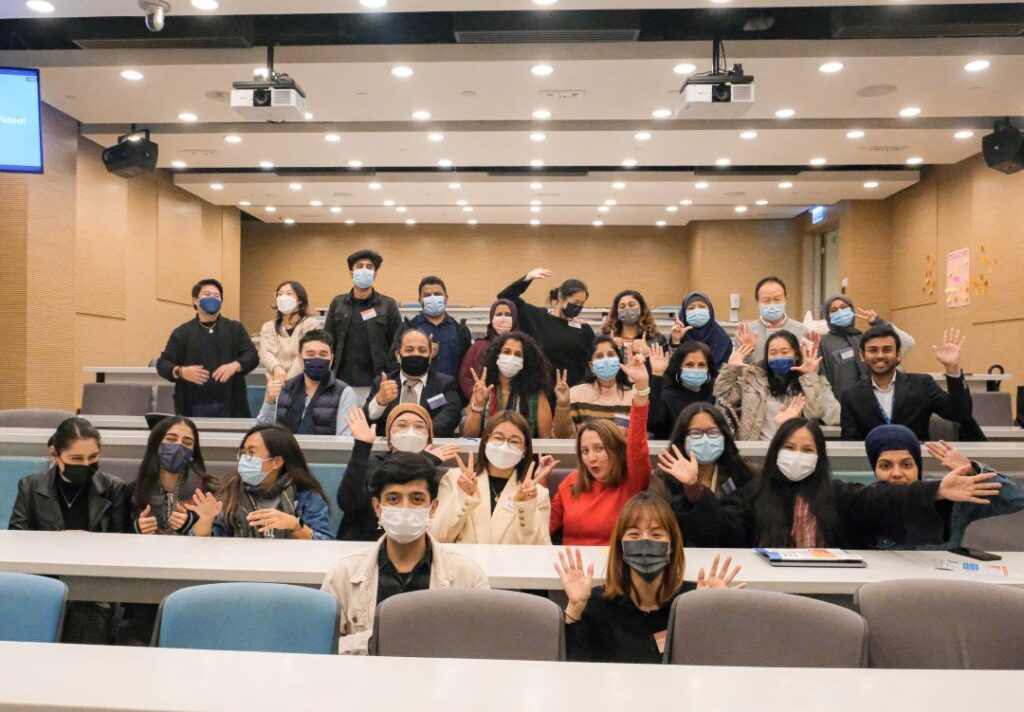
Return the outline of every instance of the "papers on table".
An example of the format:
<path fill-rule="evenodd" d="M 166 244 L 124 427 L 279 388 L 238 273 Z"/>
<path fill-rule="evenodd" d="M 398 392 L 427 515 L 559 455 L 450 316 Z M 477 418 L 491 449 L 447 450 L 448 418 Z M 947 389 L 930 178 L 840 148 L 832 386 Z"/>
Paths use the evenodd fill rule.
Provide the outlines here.
<path fill-rule="evenodd" d="M 786 567 L 825 567 L 862 568 L 867 566 L 866 561 L 858 555 L 852 554 L 842 549 L 830 548 L 783 549 L 756 548 L 755 552 L 773 566 Z"/>

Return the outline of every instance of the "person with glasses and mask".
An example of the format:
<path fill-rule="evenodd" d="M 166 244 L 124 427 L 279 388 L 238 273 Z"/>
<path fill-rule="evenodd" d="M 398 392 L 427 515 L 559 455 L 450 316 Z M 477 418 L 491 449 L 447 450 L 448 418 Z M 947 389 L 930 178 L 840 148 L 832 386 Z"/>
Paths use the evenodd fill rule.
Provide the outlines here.
<path fill-rule="evenodd" d="M 465 402 L 471 401 L 473 388 L 476 381 L 473 375 L 473 371 L 479 374 L 482 370 L 484 358 L 491 345 L 500 338 L 513 331 L 519 331 L 517 309 L 512 300 L 498 299 L 490 307 L 489 318 L 485 336 L 474 341 L 464 356 L 459 371 L 459 388 Z"/>
<path fill-rule="evenodd" d="M 438 498 L 439 504 L 431 526 L 431 533 L 439 541 L 449 543 L 514 544 L 550 544 L 550 496 L 544 482 L 558 461 L 547 455 L 534 462 L 529 424 L 520 414 L 510 411 L 501 411 L 489 421 L 481 439 L 475 467 L 473 455 L 465 462 L 456 454 L 458 466 L 449 470 L 441 481 Z"/>
<path fill-rule="evenodd" d="M 325 330 L 316 329 L 305 334 L 299 343 L 302 371 L 284 383 L 269 376 L 265 400 L 256 421 L 263 424 L 279 422 L 295 434 L 348 436 L 349 432 L 346 417 L 350 410 L 358 407 L 357 398 L 352 388 L 337 379 L 331 368 L 333 357 L 333 340 Z"/>
<path fill-rule="evenodd" d="M 594 334 L 592 327 L 578 318 L 589 296 L 587 285 L 577 279 L 568 279 L 548 294 L 550 307 L 540 307 L 526 303 L 522 297 L 533 281 L 547 279 L 553 273 L 545 268 L 536 268 L 500 292 L 497 298 L 511 300 L 517 308 L 520 330 L 530 335 L 539 343 L 555 370 L 566 372 L 569 386 L 573 386 L 583 381 L 586 371 L 586 365 L 590 358 Z"/>
<path fill-rule="evenodd" d="M 442 279 L 436 276 L 426 276 L 419 282 L 418 291 L 421 313 L 404 320 L 402 329 L 418 329 L 428 334 L 431 340 L 434 356 L 432 367 L 435 372 L 458 378 L 463 357 L 472 344 L 472 335 L 464 320 L 457 321 L 447 313 L 448 301 L 447 287 Z M 402 330 L 396 337 L 391 350 L 393 354 L 398 351 Z M 393 355 L 389 362 L 389 369 L 393 370 L 399 365 Z"/>
<path fill-rule="evenodd" d="M 265 538 L 330 540 L 334 538 L 329 525 L 329 506 L 321 485 L 310 472 L 304 456 L 293 434 L 285 427 L 275 424 L 258 424 L 245 434 L 238 455 L 238 471 L 226 478 L 219 489 L 219 501 L 211 495 L 196 495 L 192 503 L 199 517 L 192 529 L 192 534 L 198 536 L 220 536 L 240 538 Z"/>
<path fill-rule="evenodd" d="M 432 516 L 437 508 L 438 485 L 433 464 L 421 454 L 397 453 L 382 464 L 372 480 L 373 507 L 385 535 L 366 551 L 341 558 L 327 571 L 321 590 L 334 596 L 339 602 L 341 611 L 339 652 L 343 654 L 367 654 L 377 606 L 392 596 L 407 592 L 438 588 L 488 588 L 488 580 L 480 566 L 471 559 L 443 546 L 428 533 Z"/>
<path fill-rule="evenodd" d="M 668 338 L 659 333 L 653 313 L 640 293 L 635 290 L 624 290 L 616 295 L 612 301 L 610 310 L 601 327 L 601 334 L 613 337 L 620 350 L 620 359 L 625 360 L 633 353 L 638 353 L 650 358 L 650 347 L 656 344 L 666 351 L 669 346 Z"/>
<path fill-rule="evenodd" d="M 564 613 L 567 655 L 569 661 L 662 664 L 671 609 L 676 598 L 690 591 L 702 589 L 743 589 L 747 584 L 732 584 L 741 567 L 732 567 L 731 556 L 723 562 L 716 555 L 707 574 L 700 568 L 694 581 L 685 580 L 685 557 L 683 537 L 670 509 L 659 497 L 644 491 L 628 501 L 618 517 L 609 545 L 605 586 L 593 589 L 594 564 L 584 567 L 580 550 L 559 552 L 559 560 L 555 565 L 568 600 Z"/>
<path fill-rule="evenodd" d="M 176 328 L 172 333 L 163 352 L 158 359 L 156 368 L 160 376 L 174 383 L 174 402 L 176 414 L 191 417 L 251 418 L 245 376 L 259 364 L 258 353 L 244 325 L 222 315 L 223 287 L 216 279 L 203 279 L 192 288 L 192 301 L 197 317 Z"/>
<path fill-rule="evenodd" d="M 260 334 L 258 351 L 261 364 L 268 374 L 268 379 L 283 382 L 302 373 L 302 360 L 299 354 L 299 342 L 307 332 L 319 328 L 319 322 L 308 315 L 309 305 L 307 292 L 302 284 L 293 280 L 288 280 L 281 283 L 275 292 L 276 308 L 276 317 L 263 325 Z"/>

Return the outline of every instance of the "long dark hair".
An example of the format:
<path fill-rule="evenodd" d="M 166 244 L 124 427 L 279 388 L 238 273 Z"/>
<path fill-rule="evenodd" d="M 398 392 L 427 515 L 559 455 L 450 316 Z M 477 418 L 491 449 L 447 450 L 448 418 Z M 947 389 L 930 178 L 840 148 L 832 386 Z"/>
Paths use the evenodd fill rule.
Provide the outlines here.
<path fill-rule="evenodd" d="M 510 423 L 519 430 L 524 439 L 524 456 L 516 466 L 513 475 L 516 482 L 522 481 L 533 459 L 533 453 L 531 431 L 530 425 L 522 415 L 513 411 L 506 410 L 498 413 L 488 420 L 485 428 L 481 435 L 475 468 L 478 475 L 486 470 L 489 464 L 486 457 L 486 445 L 491 435 L 497 426 L 503 423 Z"/>
<path fill-rule="evenodd" d="M 767 338 L 761 366 L 766 374 L 768 382 L 770 395 L 779 398 L 789 395 L 796 395 L 802 392 L 799 382 L 799 374 L 791 372 L 780 376 L 771 371 L 768 364 L 768 353 L 772 341 L 781 338 L 789 344 L 795 353 L 795 367 L 803 364 L 803 358 L 799 341 L 794 334 L 786 330 L 780 330 Z"/>
<path fill-rule="evenodd" d="M 640 292 L 631 289 L 621 291 L 614 297 L 608 314 L 601 328 L 602 334 L 613 335 L 620 334 L 623 328 L 623 324 L 618 313 L 618 304 L 623 297 L 630 296 L 636 299 L 640 306 L 641 314 L 637 327 L 639 335 L 644 338 L 652 338 L 658 336 L 659 332 L 654 316 Z"/>
<path fill-rule="evenodd" d="M 595 338 L 592 344 L 590 361 L 593 361 L 593 355 L 601 345 L 606 344 L 610 345 L 617 356 L 619 353 L 619 348 L 615 341 L 611 336 L 603 335 Z M 621 392 L 631 387 L 629 379 L 620 367 L 616 375 L 615 380 L 618 388 Z M 598 381 L 597 377 L 592 368 L 589 368 L 583 380 L 586 383 L 592 384 Z"/>
<path fill-rule="evenodd" d="M 710 395 L 714 384 L 714 367 L 712 354 L 710 349 L 703 341 L 684 341 L 673 353 L 670 358 L 666 370 L 664 388 L 683 390 L 685 387 L 679 382 L 679 374 L 686 357 L 692 353 L 699 352 L 704 356 L 708 366 L 708 381 L 697 391 L 706 397 Z"/>
<path fill-rule="evenodd" d="M 242 438 L 240 448 L 244 447 L 245 442 L 251 435 L 259 433 L 262 437 L 270 458 L 281 457 L 285 461 L 277 477 L 290 476 L 297 492 L 312 490 L 319 494 L 329 508 L 327 497 L 321 485 L 311 473 L 305 457 L 293 433 L 281 424 L 258 424 L 249 430 Z M 243 486 L 240 475 L 236 472 L 225 478 L 219 490 L 224 504 L 223 515 L 225 519 L 231 519 L 237 510 Z"/>
<path fill-rule="evenodd" d="M 286 280 L 277 286 L 275 290 L 275 297 L 280 289 L 286 285 L 291 287 L 296 294 L 298 302 L 297 310 L 300 316 L 300 321 L 308 316 L 308 304 L 309 306 L 308 294 L 304 286 L 300 283 L 294 280 Z M 275 321 L 275 329 L 280 330 L 284 315 L 277 309 L 275 303 L 276 316 Z"/>
<path fill-rule="evenodd" d="M 566 280 L 558 287 L 549 291 L 549 302 L 555 302 L 562 298 L 567 299 L 582 291 L 589 299 L 589 290 L 587 286 L 582 280 L 571 278 Z"/>
<path fill-rule="evenodd" d="M 505 344 L 510 340 L 518 340 L 522 343 L 524 364 L 523 369 L 511 380 L 511 392 L 524 398 L 547 392 L 550 388 L 552 366 L 535 340 L 524 332 L 512 331 L 500 337 L 488 347 L 482 363 L 487 370 L 487 383 L 498 388 L 500 373 L 497 366 L 497 360 Z"/>
<path fill-rule="evenodd" d="M 832 479 L 824 435 L 816 422 L 803 418 L 793 418 L 780 426 L 769 446 L 753 503 L 756 526 L 756 542 L 757 546 L 782 547 L 793 547 L 792 533 L 794 506 L 797 496 L 806 500 L 817 523 L 818 543 L 827 546 L 835 544 L 839 526 L 839 519 L 832 486 Z M 807 429 L 813 436 L 818 456 L 816 470 L 801 482 L 790 482 L 777 467 L 777 456 L 787 440 L 799 429 Z"/>
<path fill-rule="evenodd" d="M 756 477 L 749 464 L 741 455 L 736 444 L 733 429 L 722 408 L 705 402 L 695 402 L 681 411 L 675 423 L 670 436 L 670 442 L 678 447 L 681 453 L 686 454 L 685 442 L 691 421 L 698 413 L 706 413 L 712 418 L 717 428 L 723 433 L 724 443 L 724 450 L 717 464 L 720 471 L 731 479 L 738 489 Z"/>
<path fill-rule="evenodd" d="M 159 447 L 167 433 L 173 426 L 183 423 L 191 430 L 194 441 L 192 462 L 189 467 L 197 476 L 197 484 L 202 487 L 207 478 L 198 429 L 191 419 L 181 416 L 171 416 L 163 419 L 151 430 L 136 479 L 134 493 L 135 504 L 140 511 L 146 507 L 152 492 L 159 487 L 159 475 L 161 468 L 159 457 Z"/>

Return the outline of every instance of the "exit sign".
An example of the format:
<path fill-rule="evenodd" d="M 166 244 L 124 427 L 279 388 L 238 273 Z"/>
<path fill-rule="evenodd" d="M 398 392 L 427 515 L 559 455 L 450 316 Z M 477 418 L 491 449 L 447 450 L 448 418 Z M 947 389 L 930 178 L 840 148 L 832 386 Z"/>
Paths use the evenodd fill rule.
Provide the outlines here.
<path fill-rule="evenodd" d="M 826 210 L 825 206 L 815 206 L 811 208 L 810 212 L 812 224 L 817 224 L 821 222 L 825 219 L 826 214 Z"/>

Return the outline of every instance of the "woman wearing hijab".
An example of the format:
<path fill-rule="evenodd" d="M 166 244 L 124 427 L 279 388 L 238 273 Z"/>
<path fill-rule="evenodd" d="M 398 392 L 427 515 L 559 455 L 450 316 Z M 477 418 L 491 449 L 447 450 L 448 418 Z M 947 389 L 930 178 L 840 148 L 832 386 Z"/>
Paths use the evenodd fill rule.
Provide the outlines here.
<path fill-rule="evenodd" d="M 713 381 L 719 371 L 728 360 L 733 350 L 733 343 L 730 337 L 716 320 L 714 308 L 710 299 L 704 292 L 691 292 L 684 300 L 677 318 L 677 325 L 673 328 L 670 341 L 673 349 L 689 341 L 698 341 L 704 343 L 711 352 L 710 376 Z"/>
<path fill-rule="evenodd" d="M 827 298 L 822 307 L 822 317 L 828 323 L 828 332 L 822 336 L 820 345 L 821 373 L 827 378 L 837 399 L 841 398 L 844 391 L 868 375 L 867 368 L 861 359 L 860 343 L 862 332 L 853 325 L 858 315 L 871 326 L 892 326 L 899 336 L 902 348 L 901 355 L 904 359 L 916 343 L 913 337 L 880 317 L 874 311 L 855 308 L 852 301 L 845 295 L 837 294 Z"/>
<path fill-rule="evenodd" d="M 488 324 L 485 336 L 473 342 L 464 355 L 460 367 L 458 377 L 460 391 L 466 402 L 470 401 L 475 383 L 473 372 L 481 373 L 485 356 L 489 347 L 496 342 L 499 338 L 512 331 L 518 330 L 518 310 L 514 302 L 508 299 L 498 299 L 491 305 Z"/>

